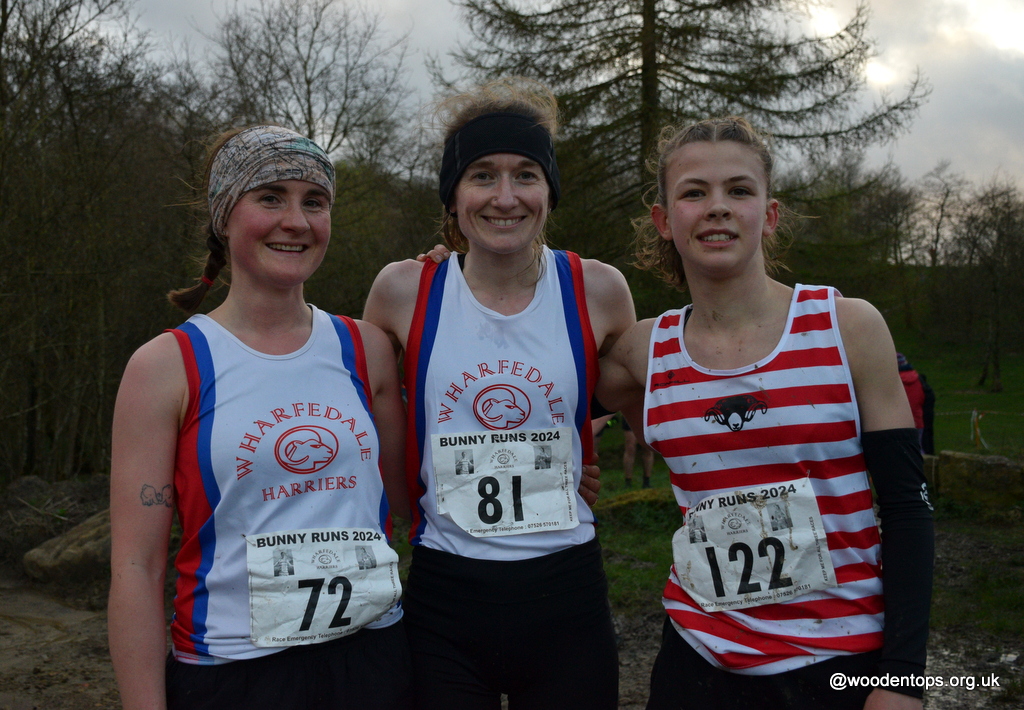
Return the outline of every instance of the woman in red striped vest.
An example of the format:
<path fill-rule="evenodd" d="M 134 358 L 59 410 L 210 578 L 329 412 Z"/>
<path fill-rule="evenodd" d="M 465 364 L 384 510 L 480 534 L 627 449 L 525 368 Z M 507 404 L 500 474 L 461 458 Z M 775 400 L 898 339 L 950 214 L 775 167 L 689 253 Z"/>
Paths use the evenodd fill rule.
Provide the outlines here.
<path fill-rule="evenodd" d="M 823 286 L 788 286 L 773 279 L 780 205 L 772 196 L 772 158 L 765 140 L 743 118 L 707 120 L 667 136 L 659 150 L 657 200 L 639 230 L 639 263 L 692 296 L 692 305 L 637 324 L 603 360 L 597 397 L 612 410 L 643 404 L 642 432 L 647 442 L 666 459 L 684 524 L 673 537 L 674 561 L 663 598 L 667 613 L 662 647 L 654 667 L 648 708 L 921 708 L 933 551 L 932 522 L 914 424 L 895 365 L 895 348 L 883 318 L 872 305 Z M 880 505 L 882 536 L 873 513 L 872 482 Z"/>

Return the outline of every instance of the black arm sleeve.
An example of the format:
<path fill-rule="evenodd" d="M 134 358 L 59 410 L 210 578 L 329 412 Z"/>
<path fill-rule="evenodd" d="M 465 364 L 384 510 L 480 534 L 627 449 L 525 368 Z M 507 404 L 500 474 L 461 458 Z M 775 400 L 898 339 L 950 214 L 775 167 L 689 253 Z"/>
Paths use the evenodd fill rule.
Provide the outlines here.
<path fill-rule="evenodd" d="M 879 503 L 881 523 L 883 587 L 885 608 L 882 656 L 879 665 L 879 673 L 897 676 L 922 676 L 925 666 L 934 559 L 934 530 L 917 430 L 909 428 L 867 432 L 862 435 L 862 444 L 867 468 L 871 476 Z M 923 693 L 922 687 L 892 687 L 893 691 L 920 698 Z"/>

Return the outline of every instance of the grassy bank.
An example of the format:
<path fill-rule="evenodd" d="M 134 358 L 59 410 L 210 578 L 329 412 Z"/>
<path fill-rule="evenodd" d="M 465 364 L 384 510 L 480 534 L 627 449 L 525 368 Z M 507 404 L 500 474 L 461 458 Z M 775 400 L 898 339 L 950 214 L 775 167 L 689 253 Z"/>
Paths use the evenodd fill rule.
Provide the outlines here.
<path fill-rule="evenodd" d="M 917 370 L 925 375 L 936 394 L 935 449 L 1004 456 L 1017 461 L 1024 461 L 1024 352 L 1004 352 L 1001 358 L 1002 392 L 991 392 L 992 380 L 991 375 L 980 385 L 982 346 L 975 344 L 945 344 L 940 347 L 929 344 L 913 334 L 899 334 L 893 334 L 898 348 L 904 353 Z M 979 427 L 980 441 L 975 435 L 972 425 L 972 414 L 975 410 L 980 416 Z"/>

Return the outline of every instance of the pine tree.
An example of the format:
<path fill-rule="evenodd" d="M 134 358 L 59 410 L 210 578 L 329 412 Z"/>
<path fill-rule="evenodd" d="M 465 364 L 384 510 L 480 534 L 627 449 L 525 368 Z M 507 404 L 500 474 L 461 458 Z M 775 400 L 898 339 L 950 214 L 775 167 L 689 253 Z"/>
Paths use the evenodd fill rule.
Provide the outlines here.
<path fill-rule="evenodd" d="M 906 129 L 929 89 L 918 75 L 899 97 L 883 96 L 873 108 L 863 110 L 865 65 L 877 52 L 867 33 L 868 10 L 862 4 L 844 28 L 830 36 L 809 36 L 801 32 L 802 5 L 792 0 L 558 0 L 528 7 L 515 0 L 460 0 L 474 41 L 456 52 L 455 59 L 475 80 L 516 73 L 538 79 L 552 87 L 561 100 L 567 142 L 560 152 L 579 151 L 575 159 L 587 158 L 580 174 L 601 175 L 615 196 L 610 205 L 638 207 L 637 193 L 647 176 L 642 166 L 655 148 L 661 126 L 728 114 L 741 114 L 774 136 L 777 146 L 808 156 L 853 150 L 891 139 Z"/>

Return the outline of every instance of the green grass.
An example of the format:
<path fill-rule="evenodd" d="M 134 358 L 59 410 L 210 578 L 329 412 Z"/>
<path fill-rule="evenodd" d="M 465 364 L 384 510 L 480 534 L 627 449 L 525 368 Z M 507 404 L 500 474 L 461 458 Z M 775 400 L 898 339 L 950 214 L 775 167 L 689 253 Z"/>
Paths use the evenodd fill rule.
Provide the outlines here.
<path fill-rule="evenodd" d="M 629 615 L 635 615 L 659 611 L 661 607 L 661 591 L 664 587 L 672 561 L 671 535 L 681 523 L 681 516 L 671 490 L 666 486 L 640 490 L 624 491 L 617 495 L 603 497 L 595 508 L 598 524 L 598 531 L 604 553 L 605 571 L 609 581 L 609 599 L 614 612 Z"/>
<path fill-rule="evenodd" d="M 594 511 L 598 521 L 598 532 L 604 553 L 605 570 L 609 580 L 609 598 L 614 613 L 633 615 L 657 612 L 662 609 L 661 596 L 672 561 L 671 541 L 673 532 L 682 524 L 682 517 L 670 488 L 668 468 L 660 456 L 656 456 L 649 489 L 641 489 L 642 469 L 639 456 L 634 466 L 632 486 L 627 486 L 622 466 L 623 436 L 621 426 L 617 422 L 605 429 L 598 450 L 602 484 L 599 501 Z"/>
<path fill-rule="evenodd" d="M 982 387 L 978 385 L 981 372 L 982 346 L 969 344 L 955 344 L 933 345 L 912 334 L 894 332 L 897 349 L 903 352 L 918 371 L 924 374 L 936 393 L 935 440 L 936 453 L 943 450 L 1004 456 L 1017 461 L 1024 461 L 1024 352 L 1004 351 L 1001 356 L 1002 392 L 991 393 L 991 376 Z M 981 436 L 988 447 L 978 446 L 972 438 L 971 413 L 974 409 L 983 415 L 980 421 Z"/>
<path fill-rule="evenodd" d="M 1024 528 L 1019 521 L 1009 517 L 1001 520 L 992 519 L 988 522 L 978 522 L 976 518 L 962 519 L 963 510 L 955 509 L 951 515 L 940 506 L 937 512 L 937 527 L 939 534 L 957 542 L 941 546 L 935 574 L 931 623 L 937 629 L 974 628 L 994 635 L 1024 638 Z"/>

